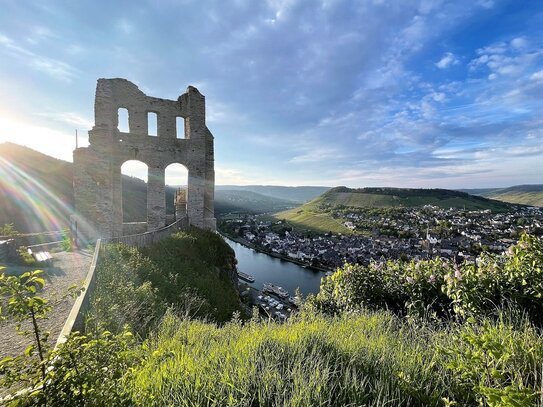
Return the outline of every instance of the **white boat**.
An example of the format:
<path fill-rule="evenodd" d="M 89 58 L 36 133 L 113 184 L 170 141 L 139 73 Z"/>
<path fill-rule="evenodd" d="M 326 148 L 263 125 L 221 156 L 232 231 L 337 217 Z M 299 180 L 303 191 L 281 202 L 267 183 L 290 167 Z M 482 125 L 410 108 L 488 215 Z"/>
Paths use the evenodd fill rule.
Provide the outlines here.
<path fill-rule="evenodd" d="M 296 306 L 299 306 L 300 302 L 300 298 L 298 297 L 289 297 L 288 301 L 292 304 Z"/>
<path fill-rule="evenodd" d="M 251 282 L 251 283 L 255 281 L 254 277 L 248 274 L 238 271 L 237 274 L 239 278 L 246 281 Z"/>
<path fill-rule="evenodd" d="M 283 288 L 279 286 L 274 285 L 270 283 L 265 283 L 263 287 L 263 291 L 266 292 L 270 292 L 280 297 L 284 298 L 288 297 L 288 291 Z"/>

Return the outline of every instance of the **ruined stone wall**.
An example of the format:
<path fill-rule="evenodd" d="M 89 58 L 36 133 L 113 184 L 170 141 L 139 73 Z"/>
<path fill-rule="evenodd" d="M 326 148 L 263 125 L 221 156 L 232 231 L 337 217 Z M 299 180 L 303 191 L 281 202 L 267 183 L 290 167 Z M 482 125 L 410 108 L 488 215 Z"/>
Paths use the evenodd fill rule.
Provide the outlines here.
<path fill-rule="evenodd" d="M 203 228 L 215 230 L 214 207 L 214 165 L 213 136 L 205 124 L 205 98 L 196 88 L 189 86 L 186 92 L 177 101 L 161 99 L 147 96 L 132 83 L 124 79 L 98 79 L 95 102 L 95 125 L 89 133 L 90 146 L 74 150 L 74 188 L 76 209 L 79 215 L 93 225 L 96 236 L 108 238 L 122 236 L 123 232 L 121 167 L 127 160 L 139 160 L 148 165 L 147 230 L 155 230 L 166 225 L 165 170 L 169 164 L 180 163 L 188 169 L 187 213 L 191 224 Z M 129 115 L 129 133 L 118 131 L 118 108 L 127 108 Z M 157 136 L 147 135 L 149 111 L 157 114 Z M 185 135 L 176 135 L 176 117 L 182 117 L 185 121 Z"/>

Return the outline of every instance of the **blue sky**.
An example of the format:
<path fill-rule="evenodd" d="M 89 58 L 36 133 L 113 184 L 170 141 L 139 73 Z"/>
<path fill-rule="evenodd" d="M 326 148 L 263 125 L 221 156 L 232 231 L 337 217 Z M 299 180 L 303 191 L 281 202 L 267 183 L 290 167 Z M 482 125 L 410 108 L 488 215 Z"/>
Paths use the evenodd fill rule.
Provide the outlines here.
<path fill-rule="evenodd" d="M 489 187 L 543 182 L 543 2 L 527 0 L 473 0 L 465 1 L 413 0 L 303 1 L 299 0 L 175 1 L 3 1 L 0 23 L 0 140 L 17 142 L 62 159 L 71 160 L 75 127 L 84 137 L 92 126 L 94 90 L 97 77 L 125 77 L 152 96 L 175 99 L 190 85 L 198 87 L 207 99 L 209 128 L 215 134 L 217 183 L 250 184 L 445 187 L 450 188 Z"/>

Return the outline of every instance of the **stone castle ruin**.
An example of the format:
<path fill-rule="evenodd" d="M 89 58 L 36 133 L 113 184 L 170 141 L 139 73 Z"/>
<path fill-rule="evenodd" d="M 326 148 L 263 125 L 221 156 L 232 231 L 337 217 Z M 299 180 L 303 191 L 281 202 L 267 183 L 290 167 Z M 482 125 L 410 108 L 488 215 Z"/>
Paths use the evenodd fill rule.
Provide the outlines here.
<path fill-rule="evenodd" d="M 213 136 L 206 126 L 205 117 L 205 98 L 195 87 L 189 86 L 186 92 L 175 101 L 146 96 L 136 85 L 124 79 L 98 79 L 95 100 L 95 125 L 89 132 L 89 147 L 74 149 L 74 190 L 76 210 L 80 225 L 88 225 L 86 233 L 92 237 L 112 238 L 123 236 L 123 217 L 121 167 L 127 160 L 138 160 L 148 165 L 147 204 L 147 230 L 152 231 L 166 226 L 165 168 L 174 163 L 183 164 L 188 170 L 187 192 L 177 198 L 178 216 L 187 216 L 190 224 L 205 229 L 215 230 L 214 205 L 214 153 Z M 121 108 L 128 109 L 129 133 L 121 132 L 118 128 L 118 113 Z M 148 135 L 148 113 L 155 113 L 157 117 L 157 136 Z M 176 121 L 179 116 L 185 120 L 185 135 L 176 134 Z"/>

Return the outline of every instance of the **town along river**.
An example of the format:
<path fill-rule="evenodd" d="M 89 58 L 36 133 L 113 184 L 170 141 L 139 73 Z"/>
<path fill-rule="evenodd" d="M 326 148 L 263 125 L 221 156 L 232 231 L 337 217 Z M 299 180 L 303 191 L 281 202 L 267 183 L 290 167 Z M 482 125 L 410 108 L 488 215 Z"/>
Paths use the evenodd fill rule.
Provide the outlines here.
<path fill-rule="evenodd" d="M 275 285 L 280 286 L 288 290 L 290 296 L 294 296 L 296 288 L 299 288 L 301 292 L 305 296 L 311 293 L 318 293 L 320 286 L 321 278 L 325 276 L 324 272 L 302 267 L 296 264 L 255 251 L 227 238 L 223 236 L 224 240 L 234 249 L 238 264 L 238 271 L 248 274 L 254 277 L 255 283 L 246 283 L 258 290 L 262 290 L 264 283 L 271 283 Z"/>

